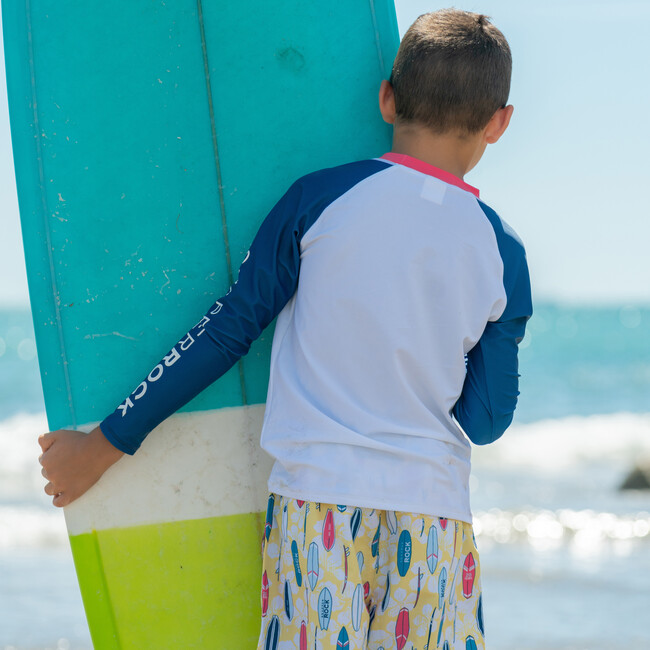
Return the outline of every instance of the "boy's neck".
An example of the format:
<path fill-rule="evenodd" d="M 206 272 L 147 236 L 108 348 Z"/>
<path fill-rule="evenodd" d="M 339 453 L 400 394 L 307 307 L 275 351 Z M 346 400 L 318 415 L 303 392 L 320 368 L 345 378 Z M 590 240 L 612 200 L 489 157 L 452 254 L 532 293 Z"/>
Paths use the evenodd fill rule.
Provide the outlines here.
<path fill-rule="evenodd" d="M 464 175 L 473 168 L 481 157 L 486 146 L 479 134 L 464 137 L 456 134 L 436 134 L 424 127 L 416 125 L 399 125 L 395 124 L 394 129 L 392 148 L 393 153 L 405 154 L 418 159 L 463 179 Z"/>

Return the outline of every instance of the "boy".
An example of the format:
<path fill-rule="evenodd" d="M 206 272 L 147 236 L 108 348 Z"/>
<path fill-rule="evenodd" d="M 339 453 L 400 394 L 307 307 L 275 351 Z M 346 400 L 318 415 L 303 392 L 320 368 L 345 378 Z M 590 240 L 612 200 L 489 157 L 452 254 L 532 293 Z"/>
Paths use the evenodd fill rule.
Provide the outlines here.
<path fill-rule="evenodd" d="M 420 17 L 404 35 L 389 82 L 382 82 L 378 101 L 384 120 L 394 125 L 393 148 L 386 156 L 316 172 L 298 180 L 279 201 L 263 223 L 240 270 L 239 279 L 190 332 L 196 342 L 161 375 L 153 373 L 89 435 L 58 431 L 41 436 L 43 472 L 55 505 L 64 506 L 87 490 L 122 453 L 134 453 L 148 432 L 232 366 L 277 314 L 262 445 L 276 460 L 269 482 L 270 495 L 264 542 L 260 648 L 403 648 L 408 640 L 414 647 L 484 648 L 479 562 L 472 532 L 468 488 L 470 445 L 494 442 L 510 424 L 518 395 L 517 347 L 532 311 L 527 267 L 522 243 L 461 177 L 476 165 L 488 144 L 496 142 L 508 127 L 513 108 L 507 105 L 512 58 L 505 37 L 482 15 L 447 9 Z"/>

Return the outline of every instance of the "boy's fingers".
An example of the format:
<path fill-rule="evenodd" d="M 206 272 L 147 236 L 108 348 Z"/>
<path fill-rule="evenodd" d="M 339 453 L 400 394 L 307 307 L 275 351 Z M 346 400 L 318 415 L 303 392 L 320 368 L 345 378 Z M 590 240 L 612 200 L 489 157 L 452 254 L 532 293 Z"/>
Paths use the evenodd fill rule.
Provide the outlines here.
<path fill-rule="evenodd" d="M 56 495 L 55 495 L 53 499 L 53 505 L 57 507 L 63 507 L 68 504 L 68 499 L 64 493 L 60 493 Z"/>
<path fill-rule="evenodd" d="M 47 432 L 49 433 L 41 434 L 38 439 L 38 442 L 44 452 L 53 444 L 54 440 L 54 432 Z"/>
<path fill-rule="evenodd" d="M 48 482 L 44 488 L 45 493 L 50 496 L 54 496 L 58 494 L 58 491 L 56 490 L 51 482 Z"/>

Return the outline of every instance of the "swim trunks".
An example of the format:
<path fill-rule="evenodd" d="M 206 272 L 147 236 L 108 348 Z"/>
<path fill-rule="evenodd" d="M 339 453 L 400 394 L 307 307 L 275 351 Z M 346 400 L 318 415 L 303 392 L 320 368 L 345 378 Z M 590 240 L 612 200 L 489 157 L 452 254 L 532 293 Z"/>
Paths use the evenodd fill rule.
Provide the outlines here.
<path fill-rule="evenodd" d="M 271 493 L 269 498 L 263 543 L 262 622 L 258 650 L 397 650 L 419 648 L 450 650 L 476 650 L 485 648 L 479 561 L 471 523 L 420 514 L 301 501 Z"/>

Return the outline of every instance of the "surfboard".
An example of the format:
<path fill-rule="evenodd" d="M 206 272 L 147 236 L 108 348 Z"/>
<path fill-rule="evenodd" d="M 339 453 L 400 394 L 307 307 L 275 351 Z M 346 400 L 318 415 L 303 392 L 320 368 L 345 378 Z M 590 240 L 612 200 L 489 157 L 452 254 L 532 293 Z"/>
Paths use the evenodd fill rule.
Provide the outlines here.
<path fill-rule="evenodd" d="M 391 0 L 322 3 L 287 0 L 279 3 L 255 2 L 131 0 L 103 3 L 18 0 L 2 4 L 12 140 L 29 287 L 49 429 L 90 430 L 122 401 L 160 359 L 231 284 L 261 220 L 295 178 L 316 169 L 383 154 L 389 147 L 389 133 L 376 108 L 379 81 L 387 77 L 399 42 L 395 14 Z M 151 433 L 136 456 L 120 459 L 92 489 L 64 512 L 94 648 L 253 648 L 260 631 L 261 539 L 264 530 L 268 463 L 258 444 L 266 392 L 271 331 L 266 332 L 241 363 Z"/>

